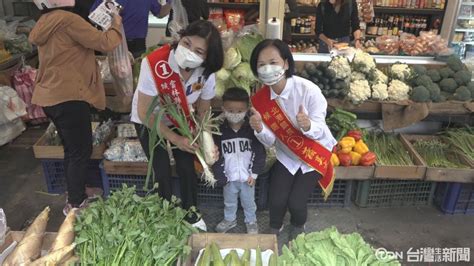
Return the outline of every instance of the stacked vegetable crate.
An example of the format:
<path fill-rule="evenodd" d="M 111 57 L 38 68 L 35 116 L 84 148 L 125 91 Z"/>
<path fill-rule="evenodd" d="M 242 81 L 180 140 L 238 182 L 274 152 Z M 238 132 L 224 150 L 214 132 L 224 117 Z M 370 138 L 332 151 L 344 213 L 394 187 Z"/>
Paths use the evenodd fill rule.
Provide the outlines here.
<path fill-rule="evenodd" d="M 474 214 L 474 184 L 470 183 L 442 182 L 438 184 L 437 189 L 435 195 L 435 203 L 440 210 L 447 214 Z"/>
<path fill-rule="evenodd" d="M 418 154 L 413 149 L 410 143 L 400 135 L 392 140 L 401 142 L 400 150 L 393 151 L 406 154 L 413 165 L 389 165 L 388 163 L 382 164 L 380 159 L 375 165 L 374 176 L 375 180 L 371 180 L 359 181 L 353 197 L 356 205 L 360 207 L 390 207 L 411 206 L 430 205 L 433 199 L 436 183 L 422 180 L 426 172 L 426 165 Z M 376 149 L 374 144 L 372 148 Z"/>
<path fill-rule="evenodd" d="M 64 150 L 63 146 L 52 146 L 48 144 L 48 138 L 46 132 L 33 146 L 33 150 L 35 157 L 41 161 L 42 166 L 48 193 L 60 194 L 66 191 L 66 184 L 64 164 Z M 88 175 L 86 181 L 86 185 L 97 186 L 101 186 L 99 166 L 101 159 L 102 161 L 103 154 L 106 148 L 106 144 L 103 143 L 93 147 L 91 157 L 89 162 Z M 93 128 L 99 124 L 97 123 L 93 123 Z"/>
<path fill-rule="evenodd" d="M 102 165 L 100 166 L 103 183 L 104 195 L 108 195 L 114 190 L 122 188 L 122 184 L 126 184 L 129 186 L 136 186 L 137 194 L 142 196 L 146 194 L 148 190 L 144 187 L 146 178 L 147 168 L 147 163 L 141 162 L 115 162 L 104 160 Z M 223 197 L 223 191 L 222 187 L 209 187 L 199 180 L 197 190 L 197 197 L 198 205 L 204 207 L 208 206 L 217 207 L 222 207 L 224 202 Z M 267 205 L 268 195 L 268 176 L 264 174 L 257 178 L 255 190 L 255 199 L 258 209 L 265 209 Z M 179 177 L 174 177 L 172 183 L 173 194 L 178 197 L 180 196 Z M 152 182 L 150 182 L 148 189 L 152 188 Z"/>

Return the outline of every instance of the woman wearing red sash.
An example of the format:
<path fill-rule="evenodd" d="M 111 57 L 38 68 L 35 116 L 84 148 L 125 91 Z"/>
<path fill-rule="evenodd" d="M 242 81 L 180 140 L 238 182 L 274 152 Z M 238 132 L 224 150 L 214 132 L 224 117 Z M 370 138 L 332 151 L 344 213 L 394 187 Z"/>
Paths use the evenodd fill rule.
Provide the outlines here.
<path fill-rule="evenodd" d="M 270 232 L 277 235 L 283 230 L 283 220 L 288 209 L 291 215 L 290 240 L 303 232 L 307 217 L 307 202 L 318 181 L 327 196 L 332 188 L 333 176 L 332 167 L 329 161 L 331 151 L 336 142 L 325 122 L 327 103 L 319 88 L 310 81 L 294 75 L 294 61 L 288 46 L 280 40 L 264 40 L 256 46 L 252 54 L 250 62 L 253 73 L 265 84 L 252 99 L 253 108 L 250 123 L 255 132 L 256 137 L 266 146 L 275 145 L 277 152 L 277 161 L 272 168 L 270 175 L 269 209 L 270 213 Z"/>
<path fill-rule="evenodd" d="M 166 94 L 184 109 L 185 113 L 192 111 L 192 106 L 196 106 L 198 116 L 203 114 L 210 109 L 210 101 L 215 95 L 215 77 L 214 72 L 218 71 L 223 65 L 223 50 L 220 35 L 217 29 L 209 21 L 196 21 L 183 30 L 179 42 L 172 45 L 166 45 L 153 52 L 142 61 L 138 85 L 133 99 L 131 120 L 135 125 L 142 146 L 148 158 L 150 157 L 148 144 L 149 138 L 147 125 L 154 125 L 154 115 L 147 121 L 147 111 L 155 96 Z M 180 179 L 180 187 L 182 207 L 186 209 L 197 205 L 197 178 L 194 168 L 194 154 L 195 146 L 191 145 L 188 139 L 170 129 L 174 123 L 165 117 L 160 121 L 162 134 L 177 148 L 173 150 L 177 173 Z M 159 145 L 154 151 L 153 169 L 159 185 L 159 195 L 169 200 L 171 196 L 171 170 L 170 161 L 167 151 Z M 206 226 L 203 220 L 197 216 L 189 217 L 188 222 L 201 229 L 206 231 Z"/>

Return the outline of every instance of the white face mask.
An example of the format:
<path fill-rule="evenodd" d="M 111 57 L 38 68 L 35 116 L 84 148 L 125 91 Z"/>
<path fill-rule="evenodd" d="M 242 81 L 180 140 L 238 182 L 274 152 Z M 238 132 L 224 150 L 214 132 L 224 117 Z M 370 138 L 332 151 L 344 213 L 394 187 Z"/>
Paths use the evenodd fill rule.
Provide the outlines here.
<path fill-rule="evenodd" d="M 246 115 L 246 112 L 233 113 L 226 111 L 224 111 L 224 115 L 227 120 L 231 123 L 236 124 L 244 120 Z"/>
<path fill-rule="evenodd" d="M 284 78 L 285 74 L 285 70 L 282 66 L 278 65 L 266 65 L 259 67 L 257 70 L 259 79 L 266 85 L 270 86 L 275 84 L 277 83 Z"/>
<path fill-rule="evenodd" d="M 189 68 L 193 69 L 198 67 L 201 66 L 204 61 L 201 57 L 192 51 L 181 45 L 178 45 L 174 52 L 175 56 L 175 58 L 179 66 L 184 69 Z"/>

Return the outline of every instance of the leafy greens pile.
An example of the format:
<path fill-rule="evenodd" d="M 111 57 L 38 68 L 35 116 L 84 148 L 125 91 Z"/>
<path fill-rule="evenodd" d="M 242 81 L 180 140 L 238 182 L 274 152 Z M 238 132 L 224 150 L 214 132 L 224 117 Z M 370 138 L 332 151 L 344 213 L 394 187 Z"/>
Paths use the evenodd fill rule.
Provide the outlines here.
<path fill-rule="evenodd" d="M 187 244 L 188 237 L 197 230 L 183 220 L 189 212 L 178 207 L 179 202 L 173 197 L 171 202 L 165 200 L 154 194 L 141 197 L 135 194 L 135 187 L 130 188 L 124 185 L 122 189 L 114 193 L 105 201 L 101 199 L 87 207 L 77 219 L 75 228 L 76 236 L 76 254 L 80 257 L 82 265 L 101 265 L 105 264 L 118 265 L 173 265 L 179 257 L 183 257 L 190 253 L 191 249 Z"/>
<path fill-rule="evenodd" d="M 282 250 L 282 254 L 278 259 L 278 265 L 303 265 L 346 266 L 369 265 L 374 266 L 383 265 L 388 266 L 401 264 L 396 260 L 389 258 L 380 260 L 376 257 L 374 249 L 368 244 L 364 240 L 359 233 L 345 234 L 340 234 L 335 227 L 331 227 L 319 232 L 315 232 L 307 234 L 300 234 L 295 240 L 291 242 L 291 247 L 283 246 Z"/>

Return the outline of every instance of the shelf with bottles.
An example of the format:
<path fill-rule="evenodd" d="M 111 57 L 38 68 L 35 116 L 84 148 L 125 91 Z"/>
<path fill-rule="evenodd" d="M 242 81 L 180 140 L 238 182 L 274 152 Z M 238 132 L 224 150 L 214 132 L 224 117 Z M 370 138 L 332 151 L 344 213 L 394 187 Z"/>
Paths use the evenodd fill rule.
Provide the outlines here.
<path fill-rule="evenodd" d="M 301 37 L 312 36 L 314 37 L 316 18 L 315 16 L 309 16 L 305 17 L 301 17 L 293 18 L 290 21 L 291 28 L 291 32 L 292 36 Z"/>
<path fill-rule="evenodd" d="M 317 53 L 318 41 L 314 39 L 311 40 L 302 40 L 290 42 L 288 45 L 292 53 Z"/>
<path fill-rule="evenodd" d="M 438 19 L 435 20 L 431 26 L 429 22 L 430 18 L 427 16 L 415 16 L 393 15 L 376 15 L 373 21 L 368 23 L 367 24 L 365 32 L 365 38 L 374 38 L 385 35 L 390 35 L 399 36 L 402 32 L 411 33 L 418 36 L 421 31 L 431 30 L 437 33 L 439 32 L 441 21 Z"/>
<path fill-rule="evenodd" d="M 377 8 L 396 8 L 405 10 L 409 9 L 428 10 L 442 10 L 445 8 L 447 0 L 375 0 L 373 5 Z"/>
<path fill-rule="evenodd" d="M 385 7 L 374 7 L 374 11 L 376 14 L 379 13 L 401 14 L 420 15 L 443 15 L 444 13 L 444 9 L 419 9 L 405 8 Z"/>

